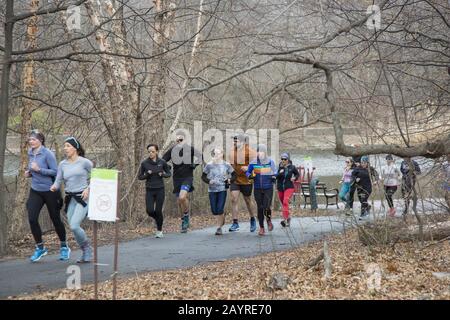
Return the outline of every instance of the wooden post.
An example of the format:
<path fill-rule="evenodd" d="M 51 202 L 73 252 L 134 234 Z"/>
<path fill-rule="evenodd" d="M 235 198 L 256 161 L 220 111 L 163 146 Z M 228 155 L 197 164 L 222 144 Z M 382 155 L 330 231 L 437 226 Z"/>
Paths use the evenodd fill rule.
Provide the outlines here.
<path fill-rule="evenodd" d="M 94 256 L 94 299 L 98 301 L 98 264 L 97 237 L 97 222 L 98 221 L 94 220 L 93 231 L 93 236 Z"/>
<path fill-rule="evenodd" d="M 119 174 L 118 172 L 117 190 L 116 219 L 115 224 L 115 228 L 114 249 L 114 263 L 113 284 L 113 300 L 116 300 L 117 277 L 118 267 L 118 258 L 119 228 L 118 226 L 119 214 L 120 190 L 120 181 Z"/>
<path fill-rule="evenodd" d="M 329 279 L 331 277 L 332 271 L 332 264 L 331 257 L 329 253 L 328 245 L 327 241 L 324 241 L 323 251 L 324 255 L 324 263 L 325 275 L 325 279 Z"/>

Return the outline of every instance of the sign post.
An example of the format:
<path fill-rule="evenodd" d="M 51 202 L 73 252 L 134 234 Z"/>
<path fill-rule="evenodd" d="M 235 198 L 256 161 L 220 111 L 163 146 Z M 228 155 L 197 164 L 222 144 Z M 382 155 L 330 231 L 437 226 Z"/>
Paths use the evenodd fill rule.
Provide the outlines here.
<path fill-rule="evenodd" d="M 93 231 L 93 237 L 94 257 L 94 300 L 98 300 L 98 256 L 97 247 L 98 249 L 97 240 L 97 222 L 98 221 L 94 220 Z"/>
<path fill-rule="evenodd" d="M 118 217 L 119 187 L 118 170 L 96 168 L 92 170 L 91 174 L 88 211 L 88 218 L 94 221 L 94 226 L 93 230 L 94 234 L 94 288 L 95 294 L 94 298 L 98 300 L 98 265 L 97 222 L 100 221 L 115 222 L 115 235 L 114 258 L 113 291 L 113 299 L 115 299 L 116 287 L 117 262 L 118 258 L 118 227 L 116 221 Z"/>
<path fill-rule="evenodd" d="M 118 219 L 119 221 L 118 210 L 116 210 L 115 234 L 114 243 L 114 261 L 113 282 L 113 300 L 116 300 L 117 275 L 118 271 L 118 248 L 119 240 L 118 242 L 119 234 L 119 228 L 117 223 Z M 119 186 L 120 185 L 119 181 L 119 177 L 118 176 L 117 183 L 117 190 L 116 190 L 118 196 L 120 193 Z M 119 200 L 120 202 L 119 195 L 118 197 L 117 195 L 116 204 L 116 208 L 119 208 Z"/>

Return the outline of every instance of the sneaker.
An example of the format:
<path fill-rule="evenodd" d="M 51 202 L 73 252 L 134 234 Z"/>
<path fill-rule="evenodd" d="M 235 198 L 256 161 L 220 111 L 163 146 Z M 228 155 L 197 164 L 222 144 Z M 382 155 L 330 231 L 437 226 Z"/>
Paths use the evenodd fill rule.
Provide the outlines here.
<path fill-rule="evenodd" d="M 347 216 L 351 216 L 352 214 L 352 210 L 348 207 L 347 206 L 344 210 L 345 215 Z"/>
<path fill-rule="evenodd" d="M 229 229 L 229 232 L 232 232 L 239 231 L 239 224 L 234 222 L 233 222 Z M 256 225 L 256 222 L 255 223 Z"/>
<path fill-rule="evenodd" d="M 88 244 L 85 245 L 81 247 L 82 251 L 82 255 L 81 256 L 77 261 L 77 263 L 88 263 L 92 261 L 92 249 L 90 245 Z"/>
<path fill-rule="evenodd" d="M 260 236 L 264 236 L 265 232 L 265 229 L 262 227 L 260 227 L 258 235 Z"/>
<path fill-rule="evenodd" d="M 59 260 L 64 261 L 66 261 L 70 259 L 70 253 L 71 251 L 69 247 L 68 246 L 64 246 L 60 248 L 60 256 Z"/>
<path fill-rule="evenodd" d="M 361 214 L 359 218 L 359 220 L 363 220 L 365 217 L 369 215 L 368 211 L 364 211 L 362 212 L 361 213 Z"/>
<path fill-rule="evenodd" d="M 215 231 L 215 235 L 222 235 L 223 234 L 222 229 L 223 228 L 217 228 L 216 233 Z"/>
<path fill-rule="evenodd" d="M 283 219 L 280 223 L 282 227 L 289 227 L 290 225 L 291 218 L 290 217 L 286 219 Z"/>
<path fill-rule="evenodd" d="M 256 230 L 256 220 L 253 216 L 250 220 L 250 232 L 255 232 Z"/>
<path fill-rule="evenodd" d="M 395 209 L 393 208 L 389 208 L 389 216 L 393 217 L 394 215 L 395 217 Z"/>
<path fill-rule="evenodd" d="M 163 238 L 163 232 L 161 231 L 157 231 L 155 234 L 155 238 Z"/>
<path fill-rule="evenodd" d="M 33 255 L 30 258 L 31 262 L 36 262 L 40 260 L 43 256 L 47 255 L 48 251 L 48 249 L 44 247 L 43 249 L 38 249 L 40 248 L 36 246 L 36 248 Z"/>
<path fill-rule="evenodd" d="M 272 220 L 267 220 L 268 227 L 268 231 L 272 231 L 274 227 L 272 222 L 270 221 Z"/>
<path fill-rule="evenodd" d="M 182 233 L 186 233 L 189 227 L 189 215 L 184 215 L 182 219 L 181 232 Z"/>

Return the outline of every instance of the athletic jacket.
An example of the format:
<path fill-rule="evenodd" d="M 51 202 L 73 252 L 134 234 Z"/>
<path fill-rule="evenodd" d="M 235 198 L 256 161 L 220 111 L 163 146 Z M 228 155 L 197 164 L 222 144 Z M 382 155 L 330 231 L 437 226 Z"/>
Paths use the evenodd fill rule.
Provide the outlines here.
<path fill-rule="evenodd" d="M 265 159 L 263 162 L 258 158 L 250 162 L 246 175 L 248 177 L 251 179 L 254 179 L 254 189 L 269 189 L 273 188 L 273 183 L 276 178 L 276 172 L 277 172 L 275 164 L 273 160 L 269 158 Z"/>
<path fill-rule="evenodd" d="M 287 189 L 294 188 L 294 184 L 291 180 L 292 177 L 295 177 L 296 181 L 298 179 L 300 175 L 297 169 L 294 165 L 290 163 L 285 167 L 279 166 L 276 178 L 277 178 L 277 190 L 279 191 L 283 191 Z M 283 172 L 279 171 L 283 170 Z"/>

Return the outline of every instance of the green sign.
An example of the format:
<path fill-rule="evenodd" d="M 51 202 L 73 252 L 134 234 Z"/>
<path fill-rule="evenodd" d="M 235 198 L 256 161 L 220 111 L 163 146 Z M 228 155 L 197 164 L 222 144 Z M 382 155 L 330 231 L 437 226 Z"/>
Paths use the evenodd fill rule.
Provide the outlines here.
<path fill-rule="evenodd" d="M 118 171 L 113 169 L 93 169 L 91 173 L 91 178 L 106 180 L 117 180 L 118 176 Z"/>

